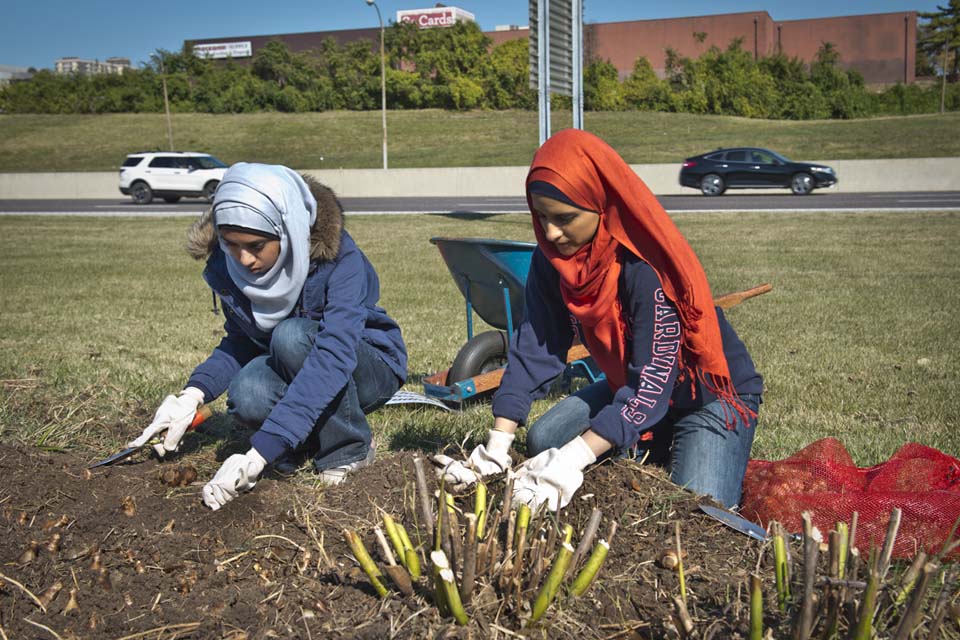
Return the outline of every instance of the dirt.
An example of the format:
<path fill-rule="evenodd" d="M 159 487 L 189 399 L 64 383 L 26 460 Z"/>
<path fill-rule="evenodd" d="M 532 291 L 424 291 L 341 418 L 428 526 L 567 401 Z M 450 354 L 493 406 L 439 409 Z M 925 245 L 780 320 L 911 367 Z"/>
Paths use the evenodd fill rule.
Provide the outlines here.
<path fill-rule="evenodd" d="M 503 598 L 497 587 L 478 588 L 466 608 L 472 619 L 464 628 L 437 614 L 428 580 L 420 580 L 414 596 L 380 599 L 358 568 L 341 534 L 344 527 L 355 528 L 378 560 L 373 530 L 383 510 L 404 523 L 416 542 L 412 452 L 394 453 L 355 473 L 347 484 L 325 488 L 267 476 L 253 490 L 214 513 L 200 503 L 201 479 L 185 487 L 169 487 L 160 480 L 161 472 L 178 462 L 143 461 L 84 471 L 89 460 L 0 443 L 0 536 L 0 628 L 4 637 L 119 638 L 361 638 L 490 637 L 651 638 L 676 637 L 673 599 L 680 594 L 679 574 L 657 562 L 662 551 L 675 546 L 675 528 L 679 522 L 688 610 L 702 637 L 746 637 L 749 612 L 745 584 L 759 557 L 761 545 L 700 514 L 696 497 L 669 483 L 661 472 L 621 461 L 602 464 L 590 471 L 575 501 L 552 523 L 573 524 L 575 546 L 593 507 L 602 510 L 601 538 L 615 519 L 619 525 L 609 556 L 595 584 L 579 599 L 562 594 L 539 623 L 525 627 L 536 589 L 524 591 L 519 608 L 516 597 Z M 56 583 L 63 587 L 44 607 L 35 600 Z M 464 496 L 457 505 L 472 511 L 472 499 Z M 37 543 L 36 558 L 30 558 L 31 541 Z M 77 608 L 67 611 L 73 591 Z M 780 621 L 774 617 L 765 622 L 776 629 Z"/>

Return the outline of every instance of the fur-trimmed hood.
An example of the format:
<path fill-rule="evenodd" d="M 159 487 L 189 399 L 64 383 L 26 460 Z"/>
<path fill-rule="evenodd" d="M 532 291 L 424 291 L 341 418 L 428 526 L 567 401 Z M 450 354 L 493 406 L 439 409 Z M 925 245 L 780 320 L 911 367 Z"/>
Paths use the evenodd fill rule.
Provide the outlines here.
<path fill-rule="evenodd" d="M 316 220 L 311 230 L 311 243 L 310 260 L 332 261 L 339 254 L 341 235 L 344 225 L 344 216 L 342 207 L 334 192 L 328 187 L 309 176 L 301 174 L 317 202 L 317 213 Z M 213 222 L 213 208 L 209 206 L 192 225 L 187 233 L 186 250 L 194 259 L 201 260 L 208 258 L 217 246 L 219 242 Z"/>

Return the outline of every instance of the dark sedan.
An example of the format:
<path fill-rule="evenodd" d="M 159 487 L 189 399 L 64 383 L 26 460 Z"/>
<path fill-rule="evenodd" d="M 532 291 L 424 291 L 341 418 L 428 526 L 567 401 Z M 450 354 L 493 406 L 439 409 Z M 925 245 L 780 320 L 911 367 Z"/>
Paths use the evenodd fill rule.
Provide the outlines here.
<path fill-rule="evenodd" d="M 699 189 L 706 196 L 720 196 L 729 188 L 790 188 L 795 195 L 808 195 L 813 189 L 834 186 L 837 182 L 837 175 L 833 168 L 823 165 L 792 161 L 771 150 L 760 148 L 732 148 L 717 150 L 685 159 L 679 177 L 681 186 Z"/>

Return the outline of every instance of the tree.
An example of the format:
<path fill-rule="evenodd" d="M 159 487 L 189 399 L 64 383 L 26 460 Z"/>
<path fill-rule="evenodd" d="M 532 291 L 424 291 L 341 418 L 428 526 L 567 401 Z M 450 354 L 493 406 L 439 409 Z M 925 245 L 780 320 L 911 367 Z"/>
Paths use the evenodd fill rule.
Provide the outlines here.
<path fill-rule="evenodd" d="M 960 0 L 950 0 L 946 6 L 937 5 L 938 11 L 919 13 L 920 17 L 929 20 L 924 35 L 925 39 L 919 44 L 927 51 L 938 49 L 942 52 L 940 65 L 941 85 L 941 92 L 940 113 L 944 112 L 944 102 L 948 75 L 956 79 L 960 65 L 957 54 L 960 49 Z M 949 61 L 952 53 L 952 62 Z"/>
<path fill-rule="evenodd" d="M 593 60 L 585 67 L 583 82 L 584 108 L 593 111 L 616 111 L 623 110 L 626 106 L 616 67 L 608 60 Z"/>

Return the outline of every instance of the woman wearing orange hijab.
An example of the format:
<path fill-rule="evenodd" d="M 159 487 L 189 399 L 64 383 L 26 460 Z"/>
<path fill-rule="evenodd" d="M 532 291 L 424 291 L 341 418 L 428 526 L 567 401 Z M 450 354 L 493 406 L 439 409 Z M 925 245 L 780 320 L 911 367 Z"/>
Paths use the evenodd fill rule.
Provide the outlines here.
<path fill-rule="evenodd" d="M 728 507 L 737 505 L 753 439 L 763 385 L 748 352 L 713 300 L 704 270 L 694 252 L 651 192 L 616 152 L 596 136 L 579 130 L 563 130 L 552 137 L 536 152 L 525 185 L 537 243 L 526 285 L 525 318 L 511 339 L 507 368 L 493 403 L 494 424 L 486 444 L 478 446 L 464 462 L 444 460 L 447 482 L 464 485 L 511 467 L 509 452 L 516 428 L 525 423 L 532 401 L 545 395 L 553 379 L 562 372 L 576 331 L 607 378 L 585 387 L 556 404 L 527 430 L 529 459 L 516 470 L 514 498 L 535 507 L 546 502 L 552 511 L 565 506 L 582 483 L 582 470 L 604 454 L 625 453 L 634 447 L 649 452 L 648 460 L 667 465 L 673 481 L 697 493 L 711 495 Z"/>

